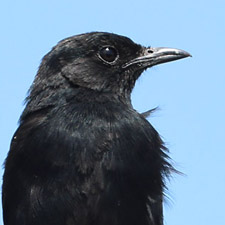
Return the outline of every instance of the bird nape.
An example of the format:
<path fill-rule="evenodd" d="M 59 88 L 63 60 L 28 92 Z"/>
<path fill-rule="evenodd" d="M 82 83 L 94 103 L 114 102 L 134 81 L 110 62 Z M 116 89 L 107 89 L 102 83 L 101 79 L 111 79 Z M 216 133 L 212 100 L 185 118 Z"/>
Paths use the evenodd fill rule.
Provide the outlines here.
<path fill-rule="evenodd" d="M 155 65 L 191 56 L 186 51 L 176 49 L 144 47 L 135 43 L 126 37 L 110 33 L 98 32 L 92 32 L 71 37 L 61 41 L 44 57 L 26 100 L 26 107 L 21 116 L 19 126 L 12 139 L 10 150 L 6 159 L 2 195 L 4 225 L 163 225 L 162 204 L 165 185 L 165 179 L 173 169 L 169 162 L 166 150 L 158 133 L 145 118 L 145 114 L 140 114 L 131 106 L 131 92 L 138 78 L 144 70 Z"/>

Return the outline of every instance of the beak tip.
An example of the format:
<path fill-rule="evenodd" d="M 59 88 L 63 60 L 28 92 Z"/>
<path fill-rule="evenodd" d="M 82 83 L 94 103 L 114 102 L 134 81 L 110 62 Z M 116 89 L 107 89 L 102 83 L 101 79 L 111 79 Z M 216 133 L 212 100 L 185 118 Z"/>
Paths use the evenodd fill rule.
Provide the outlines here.
<path fill-rule="evenodd" d="M 192 55 L 190 53 L 186 52 L 184 54 L 185 57 L 192 57 Z"/>
<path fill-rule="evenodd" d="M 192 56 L 190 53 L 183 50 L 177 49 L 175 49 L 174 53 L 177 55 L 179 55 L 183 58 L 189 57 L 193 57 Z"/>

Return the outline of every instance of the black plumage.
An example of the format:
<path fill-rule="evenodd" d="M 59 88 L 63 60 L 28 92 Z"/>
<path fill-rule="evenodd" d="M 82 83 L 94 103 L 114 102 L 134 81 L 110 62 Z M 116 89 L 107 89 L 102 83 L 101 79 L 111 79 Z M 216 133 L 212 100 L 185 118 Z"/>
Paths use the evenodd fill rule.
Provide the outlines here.
<path fill-rule="evenodd" d="M 158 48 L 146 48 L 137 44 L 125 37 L 109 33 L 94 32 L 70 37 L 60 42 L 44 57 L 26 100 L 26 107 L 21 117 L 19 126 L 12 139 L 10 150 L 5 163 L 5 170 L 3 178 L 3 213 L 5 225 L 162 225 L 162 204 L 164 185 L 164 179 L 170 174 L 172 167 L 169 163 L 162 140 L 157 132 L 145 118 L 148 112 L 143 115 L 134 110 L 131 104 L 130 94 L 137 79 L 145 69 L 154 65 L 190 56 L 187 52 L 178 49 Z"/>

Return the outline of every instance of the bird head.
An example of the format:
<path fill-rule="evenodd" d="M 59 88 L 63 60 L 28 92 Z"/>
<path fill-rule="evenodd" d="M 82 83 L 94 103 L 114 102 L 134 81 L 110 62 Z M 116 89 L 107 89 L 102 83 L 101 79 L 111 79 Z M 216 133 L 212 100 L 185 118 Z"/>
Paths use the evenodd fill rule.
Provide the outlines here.
<path fill-rule="evenodd" d="M 155 65 L 184 58 L 190 56 L 190 54 L 182 50 L 171 48 L 162 48 L 144 47 L 133 42 L 133 41 L 126 37 L 110 33 L 98 32 L 94 32 L 73 36 L 63 40 L 56 45 L 43 59 L 31 90 L 36 90 L 36 94 L 47 88 L 68 87 L 68 85 L 75 88 L 78 87 L 86 88 L 102 92 L 109 92 L 120 95 L 127 95 L 129 96 L 134 86 L 135 82 L 144 70 Z"/>

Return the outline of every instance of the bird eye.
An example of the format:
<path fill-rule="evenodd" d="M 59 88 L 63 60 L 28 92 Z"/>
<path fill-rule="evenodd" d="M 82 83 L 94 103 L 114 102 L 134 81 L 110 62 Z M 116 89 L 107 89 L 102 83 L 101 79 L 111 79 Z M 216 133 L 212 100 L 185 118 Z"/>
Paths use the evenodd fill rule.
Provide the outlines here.
<path fill-rule="evenodd" d="M 116 49 L 112 47 L 106 47 L 102 48 L 99 52 L 99 55 L 102 60 L 108 63 L 112 63 L 118 58 L 118 54 Z"/>

